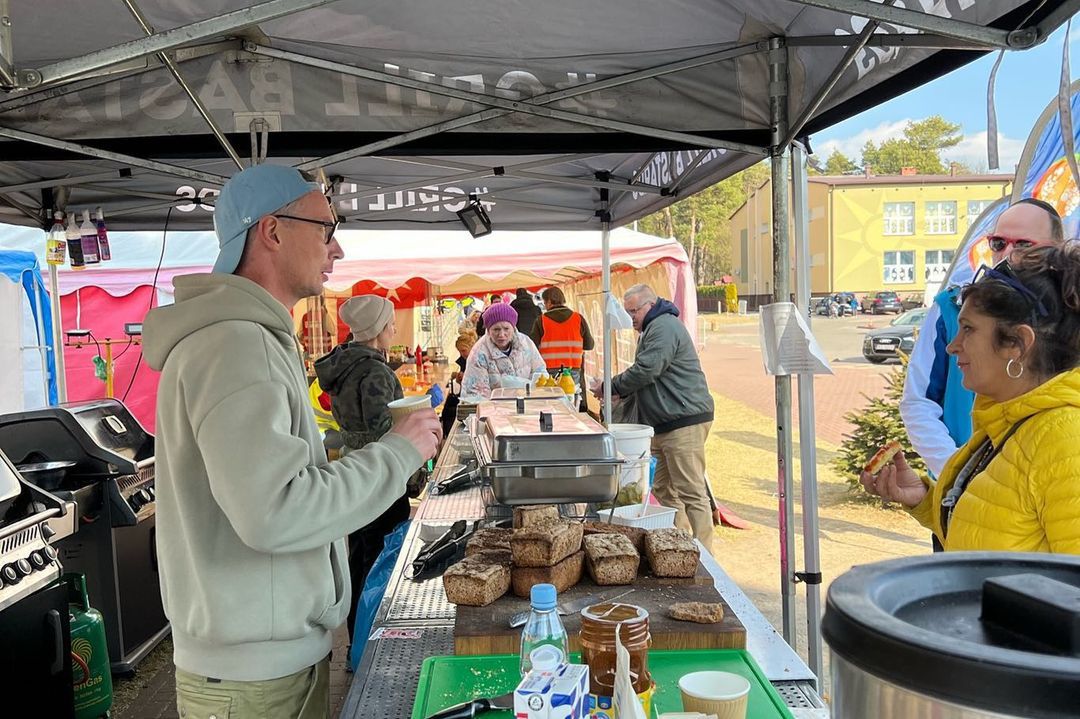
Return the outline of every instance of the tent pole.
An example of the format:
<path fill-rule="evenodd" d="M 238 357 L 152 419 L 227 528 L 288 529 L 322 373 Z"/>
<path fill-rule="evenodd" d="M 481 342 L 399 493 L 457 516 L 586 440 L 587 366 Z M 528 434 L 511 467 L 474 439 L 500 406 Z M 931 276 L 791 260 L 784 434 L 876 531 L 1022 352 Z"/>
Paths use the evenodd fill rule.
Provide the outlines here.
<path fill-rule="evenodd" d="M 790 157 L 789 149 L 781 143 L 787 132 L 787 50 L 782 38 L 771 38 L 768 62 L 769 67 L 770 121 L 774 143 L 771 157 L 774 291 L 774 302 L 790 302 L 791 276 L 789 230 L 790 225 L 788 183 Z M 791 430 L 791 375 L 776 375 L 775 382 L 777 445 L 778 518 L 780 541 L 780 561 L 783 637 L 792 648 L 796 648 L 795 584 L 791 561 L 794 550 L 794 514 L 791 502 L 793 491 L 791 464 L 793 445 Z"/>
<path fill-rule="evenodd" d="M 612 419 L 612 392 L 611 381 L 613 374 L 613 352 L 615 346 L 608 307 L 611 295 L 610 227 L 609 198 L 609 191 L 606 187 L 600 189 L 600 211 L 602 248 L 603 336 L 603 396 L 602 419 L 605 426 L 610 426 Z M 597 172 L 597 179 L 607 181 L 607 172 Z"/>
<path fill-rule="evenodd" d="M 51 315 L 52 319 L 53 341 L 54 360 L 57 384 L 58 400 L 61 404 L 67 401 L 66 377 L 63 344 L 63 330 L 61 322 L 61 308 L 57 269 L 55 265 L 50 264 L 49 267 Z"/>
<path fill-rule="evenodd" d="M 820 630 L 821 604 L 821 574 L 819 544 L 818 498 L 814 390 L 814 375 L 808 373 L 798 375 L 799 419 L 802 517 L 804 562 L 803 570 L 798 576 L 806 586 L 807 664 L 820 682 L 822 675 L 822 642 Z M 792 205 L 793 225 L 796 243 L 797 303 L 798 309 L 810 322 L 810 298 L 811 294 L 807 157 L 805 149 L 798 143 L 792 146 Z"/>
<path fill-rule="evenodd" d="M 31 299 L 32 303 L 32 309 L 37 327 L 37 335 L 36 348 L 40 357 L 45 401 L 48 406 L 50 397 L 49 388 L 48 355 L 48 347 L 41 306 L 44 298 L 44 288 L 40 279 L 40 273 L 31 271 L 31 277 L 33 290 Z"/>

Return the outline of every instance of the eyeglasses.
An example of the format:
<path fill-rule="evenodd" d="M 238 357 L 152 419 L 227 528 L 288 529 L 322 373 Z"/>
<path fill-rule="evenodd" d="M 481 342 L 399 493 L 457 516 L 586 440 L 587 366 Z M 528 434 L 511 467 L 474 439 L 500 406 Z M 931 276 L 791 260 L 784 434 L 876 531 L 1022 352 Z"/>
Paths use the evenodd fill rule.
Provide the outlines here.
<path fill-rule="evenodd" d="M 628 314 L 633 315 L 637 313 L 646 307 L 652 306 L 655 303 L 651 302 L 647 302 L 637 306 L 636 308 L 632 309 L 627 308 L 623 307 Z"/>
<path fill-rule="evenodd" d="M 1003 261 L 993 268 L 982 265 L 976 273 L 973 279 L 973 285 L 983 280 L 994 280 L 1004 283 L 1024 297 L 1032 306 L 1034 315 L 1045 318 L 1051 315 L 1040 298 L 1020 281 L 1015 275 L 1008 261 Z"/>
<path fill-rule="evenodd" d="M 986 239 L 990 247 L 993 252 L 1003 252 L 1007 247 L 1012 246 L 1016 249 L 1025 249 L 1038 246 L 1042 243 L 1028 239 L 1018 238 L 1008 238 L 997 235 L 986 235 Z"/>
<path fill-rule="evenodd" d="M 325 244 L 329 244 L 333 239 L 341 220 L 336 220 L 332 222 L 313 219 L 283 214 L 272 215 L 277 218 L 294 220 L 311 224 L 320 225 L 324 227 L 326 232 L 325 239 Z"/>

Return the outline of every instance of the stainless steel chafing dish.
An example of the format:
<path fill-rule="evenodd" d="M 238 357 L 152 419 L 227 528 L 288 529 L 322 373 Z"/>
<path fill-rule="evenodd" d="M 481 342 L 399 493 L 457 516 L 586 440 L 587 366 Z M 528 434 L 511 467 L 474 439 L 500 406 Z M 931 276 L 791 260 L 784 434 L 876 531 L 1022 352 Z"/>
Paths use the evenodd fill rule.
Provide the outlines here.
<path fill-rule="evenodd" d="M 565 400 L 567 396 L 561 387 L 537 387 L 515 388 L 500 388 L 493 389 L 490 397 L 491 401 L 498 401 L 515 400 L 519 398 L 552 399 L 561 399 Z"/>
<path fill-rule="evenodd" d="M 560 399 L 519 399 L 515 402 L 490 401 L 479 404 L 476 416 L 469 419 L 470 429 L 482 476 L 490 483 L 496 502 L 507 505 L 542 503 L 607 502 L 616 497 L 622 461 L 617 453 L 613 436 L 600 424 L 587 415 L 574 412 Z"/>

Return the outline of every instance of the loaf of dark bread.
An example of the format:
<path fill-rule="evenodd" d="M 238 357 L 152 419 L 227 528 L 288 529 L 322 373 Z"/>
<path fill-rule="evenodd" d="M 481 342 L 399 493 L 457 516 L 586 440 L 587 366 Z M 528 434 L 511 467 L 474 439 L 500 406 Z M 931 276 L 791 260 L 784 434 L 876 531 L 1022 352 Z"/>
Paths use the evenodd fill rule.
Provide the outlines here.
<path fill-rule="evenodd" d="M 583 542 L 588 570 L 595 583 L 602 586 L 631 584 L 636 579 L 640 560 L 638 553 L 629 539 L 621 534 L 613 533 L 599 533 L 584 537 Z"/>
<path fill-rule="evenodd" d="M 448 601 L 454 604 L 479 607 L 488 605 L 504 595 L 509 590 L 511 583 L 510 566 L 492 562 L 482 554 L 473 557 L 468 557 L 449 567 L 443 574 L 443 585 Z"/>
<path fill-rule="evenodd" d="M 620 534 L 627 537 L 631 542 L 640 555 L 644 550 L 644 541 L 646 530 L 641 528 L 621 525 L 604 522 L 586 521 L 583 526 L 585 535 L 605 533 L 613 533 Z"/>
<path fill-rule="evenodd" d="M 504 550 L 509 553 L 510 547 L 509 541 L 512 530 L 507 528 L 487 528 L 477 530 L 468 540 L 466 545 L 465 556 L 471 556 L 481 551 L 494 550 Z"/>
<path fill-rule="evenodd" d="M 514 565 L 521 567 L 551 567 L 581 549 L 583 531 L 580 522 L 559 521 L 513 530 L 510 541 Z"/>
<path fill-rule="evenodd" d="M 689 532 L 680 528 L 665 528 L 647 531 L 645 539 L 646 555 L 653 574 L 659 577 L 695 577 L 699 558 L 699 549 Z"/>
<path fill-rule="evenodd" d="M 530 527 L 559 520 L 559 513 L 557 505 L 525 505 L 513 507 L 513 528 L 517 529 Z"/>
<path fill-rule="evenodd" d="M 551 567 L 519 567 L 515 566 L 511 568 L 512 592 L 519 597 L 528 598 L 533 585 L 543 583 L 553 584 L 560 594 L 578 583 L 582 577 L 584 562 L 584 552 L 579 550 Z"/>

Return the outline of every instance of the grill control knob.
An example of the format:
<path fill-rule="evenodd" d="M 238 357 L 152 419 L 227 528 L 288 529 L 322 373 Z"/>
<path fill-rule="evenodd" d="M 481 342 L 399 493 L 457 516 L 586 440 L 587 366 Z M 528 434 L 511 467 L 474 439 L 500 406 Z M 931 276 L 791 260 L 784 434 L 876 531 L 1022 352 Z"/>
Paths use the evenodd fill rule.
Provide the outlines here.
<path fill-rule="evenodd" d="M 36 550 L 29 555 L 29 562 L 33 570 L 42 570 L 48 563 L 42 551 Z"/>
<path fill-rule="evenodd" d="M 48 545 L 44 548 L 43 553 L 46 559 L 47 563 L 51 563 L 57 560 L 58 554 L 56 550 L 51 546 Z"/>
<path fill-rule="evenodd" d="M 2 577 L 4 585 L 12 585 L 17 583 L 20 581 L 21 577 L 16 570 L 13 564 L 6 564 L 0 570 L 0 577 Z"/>
<path fill-rule="evenodd" d="M 146 489 L 142 489 L 135 493 L 140 499 L 142 504 L 146 504 L 155 501 L 153 497 Z"/>
<path fill-rule="evenodd" d="M 24 558 L 17 560 L 14 564 L 16 571 L 20 574 L 20 578 L 27 576 L 33 571 L 33 568 L 28 560 Z"/>
<path fill-rule="evenodd" d="M 153 486 L 146 486 L 145 490 L 152 500 L 156 499 L 156 494 L 155 490 Z"/>

